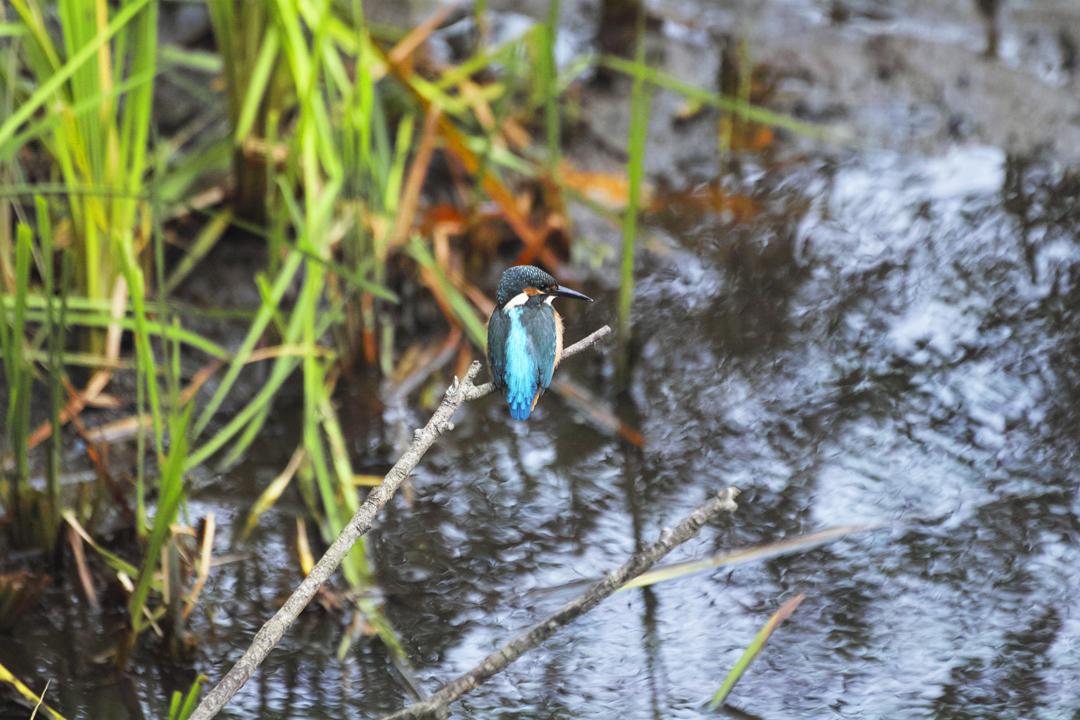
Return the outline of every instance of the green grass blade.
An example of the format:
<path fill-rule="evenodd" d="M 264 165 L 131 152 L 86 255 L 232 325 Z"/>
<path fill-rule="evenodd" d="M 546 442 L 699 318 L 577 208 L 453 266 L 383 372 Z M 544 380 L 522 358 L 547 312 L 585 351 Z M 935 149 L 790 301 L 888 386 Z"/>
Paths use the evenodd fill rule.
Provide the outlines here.
<path fill-rule="evenodd" d="M 258 409 L 248 422 L 243 434 L 237 440 L 229 450 L 229 454 L 220 464 L 227 467 L 240 458 L 240 454 L 252 444 L 269 416 L 273 403 L 268 403 Z M 341 313 L 337 310 L 332 309 L 323 311 L 322 315 L 314 318 L 314 337 L 321 337 L 329 330 L 332 325 L 341 321 Z M 296 316 L 300 322 L 284 328 L 283 334 L 287 345 L 296 342 L 298 337 L 296 328 L 307 322 L 309 318 L 302 314 Z M 325 349 L 308 345 L 308 353 L 299 355 L 302 358 L 318 355 L 327 355 Z M 330 352 L 328 356 L 331 360 L 336 356 Z M 273 372 L 270 379 L 274 379 Z"/>
<path fill-rule="evenodd" d="M 222 347 L 188 330 L 162 324 L 156 321 L 144 320 L 143 324 L 148 334 L 171 340 L 178 340 L 188 346 L 201 350 L 211 356 L 230 361 L 234 356 Z M 72 313 L 68 317 L 67 325 L 77 327 L 105 328 L 116 321 L 124 330 L 139 331 L 135 318 L 121 318 L 118 322 L 105 314 Z M 41 311 L 31 307 L 27 311 L 26 320 L 30 322 L 47 322 L 47 317 L 45 307 L 43 303 Z M 8 305 L 0 299 L 0 305 Z"/>
<path fill-rule="evenodd" d="M 171 444 L 168 455 L 162 466 L 159 480 L 160 494 L 143 564 L 139 572 L 134 591 L 129 599 L 128 610 L 135 636 L 145 627 L 142 610 L 146 603 L 154 574 L 159 565 L 161 552 L 171 532 L 170 527 L 175 520 L 184 497 L 183 486 L 185 460 L 188 448 L 187 433 L 190 417 L 190 406 L 173 415 L 169 431 Z"/>
<path fill-rule="evenodd" d="M 325 312 L 319 317 L 317 310 L 323 290 L 323 276 L 320 268 L 309 265 L 300 298 L 290 317 L 289 323 L 283 334 L 283 341 L 287 344 L 302 343 L 306 350 L 299 358 L 303 364 L 306 388 L 312 367 L 308 362 L 313 362 L 320 354 L 320 349 L 315 346 L 314 339 L 322 335 L 336 316 L 334 312 Z M 269 414 L 273 397 L 269 398 L 249 416 L 250 422 L 223 462 L 225 466 L 231 465 L 254 440 Z M 297 365 L 293 364 L 286 365 L 281 362 L 287 358 L 279 358 L 271 374 L 269 383 L 280 384 Z"/>
<path fill-rule="evenodd" d="M 644 587 L 679 578 L 709 569 L 765 560 L 805 551 L 856 533 L 876 530 L 889 525 L 885 523 L 873 523 L 864 525 L 836 526 L 775 543 L 743 549 L 710 558 L 675 563 L 650 570 L 624 585 L 620 591 L 632 588 Z M 549 594 L 586 586 L 599 582 L 600 578 L 585 578 L 553 587 L 536 589 L 527 594 Z"/>
<path fill-rule="evenodd" d="M 629 379 L 629 351 L 632 329 L 632 304 L 634 289 L 634 264 L 638 227 L 638 218 L 644 170 L 644 157 L 647 139 L 651 100 L 651 94 L 645 82 L 645 12 L 641 11 L 638 18 L 636 59 L 633 64 L 635 71 L 631 95 L 630 122 L 628 145 L 629 158 L 628 164 L 629 197 L 622 221 L 623 232 L 618 314 L 618 350 L 616 362 L 616 383 L 622 390 L 627 387 Z"/>
<path fill-rule="evenodd" d="M 11 38 L 20 37 L 30 32 L 29 28 L 22 24 L 18 23 L 4 22 L 0 22 L 0 37 Z"/>
<path fill-rule="evenodd" d="M 239 432 L 266 406 L 272 402 L 281 386 L 299 363 L 299 356 L 282 356 L 276 363 L 269 379 L 257 395 L 219 431 L 207 442 L 193 451 L 184 466 L 189 469 L 202 463 L 219 450 L 234 436 Z"/>
<path fill-rule="evenodd" d="M 164 289 L 165 294 L 171 293 L 187 276 L 195 267 L 213 248 L 232 222 L 233 216 L 232 211 L 227 210 L 216 215 L 201 231 L 188 252 L 178 264 L 167 280 Z"/>
<path fill-rule="evenodd" d="M 461 322 L 473 343 L 480 348 L 486 347 L 486 330 L 484 321 L 479 317 L 475 308 L 448 280 L 424 243 L 415 238 L 408 244 L 408 252 L 422 265 L 436 274 L 439 280 L 441 289 L 446 296 L 456 316 Z"/>
<path fill-rule="evenodd" d="M 100 314 L 107 321 L 111 321 L 111 300 L 88 298 L 75 295 L 66 295 L 61 299 L 50 299 L 42 295 L 35 294 L 27 297 L 27 311 L 43 317 L 42 313 L 55 312 L 62 304 L 69 310 L 91 315 Z M 256 311 L 221 309 L 223 308 L 203 308 L 179 302 L 168 302 L 165 306 L 170 313 L 184 317 L 196 317 L 223 320 L 253 320 L 256 316 Z M 10 296 L 0 296 L 0 308 L 9 312 L 14 309 L 14 298 Z M 125 318 L 132 313 L 133 309 L 130 301 L 125 308 Z M 220 351 L 226 357 L 231 357 L 227 352 L 219 348 L 213 355 Z M 186 336 L 182 332 L 179 337 Z"/>
<path fill-rule="evenodd" d="M 71 117 L 80 118 L 93 111 L 99 112 L 103 102 L 112 100 L 138 87 L 152 82 L 157 72 L 152 70 L 135 74 L 113 87 L 111 91 L 93 95 L 72 105 L 68 110 Z M 9 158 L 32 139 L 42 137 L 65 121 L 66 113 L 49 113 L 27 125 L 21 132 L 0 144 L 0 158 Z M 47 185 L 26 185 L 12 186 L 2 189 L 5 195 L 16 194 L 45 193 L 52 187 L 57 194 L 66 194 L 79 191 L 66 183 L 52 186 Z M 101 195 L 118 196 L 127 195 L 124 191 L 108 188 L 100 188 Z M 86 187 L 82 192 L 89 193 L 95 189 Z"/>
<path fill-rule="evenodd" d="M 37 695 L 24 684 L 15 677 L 7 668 L 0 664 L 0 683 L 10 684 L 15 690 L 20 695 L 30 704 L 35 706 L 41 709 L 43 714 L 52 720 L 64 720 L 64 717 L 43 702 L 43 699 Z"/>
<path fill-rule="evenodd" d="M 258 523 L 259 519 L 268 509 L 274 505 L 291 482 L 297 471 L 306 458 L 306 453 L 303 447 L 298 447 L 284 470 L 264 489 L 250 509 L 243 529 L 239 535 L 240 542 L 245 542 Z"/>
<path fill-rule="evenodd" d="M 549 0 L 548 16 L 543 35 L 544 42 L 543 57 L 541 61 L 542 71 L 540 75 L 544 106 L 544 114 L 547 133 L 547 148 L 549 168 L 554 174 L 560 158 L 561 136 L 558 90 L 558 70 L 556 61 L 555 50 L 560 18 L 560 0 Z"/>
<path fill-rule="evenodd" d="M 59 311 L 54 313 L 53 303 L 49 303 L 46 325 L 48 336 L 48 348 L 47 373 L 50 401 L 50 415 L 49 420 L 52 430 L 48 441 L 49 452 L 46 469 L 50 524 L 49 537 L 54 539 L 61 522 L 61 506 L 59 477 L 62 461 L 60 409 L 67 403 L 67 394 L 63 386 L 64 324 L 66 314 L 62 298 L 67 294 L 65 289 L 60 295 L 61 301 Z M 62 278 L 55 278 L 54 257 L 54 241 L 48 204 L 41 195 L 35 197 L 36 216 L 41 247 L 41 262 L 40 273 L 44 283 L 44 295 L 49 298 L 56 297 L 58 288 L 63 289 Z"/>
<path fill-rule="evenodd" d="M 62 513 L 63 519 L 96 551 L 100 554 L 105 563 L 114 571 L 126 575 L 130 578 L 136 577 L 139 572 L 138 568 L 96 543 L 87 533 L 77 519 L 74 511 L 65 509 Z"/>
<path fill-rule="evenodd" d="M 875 530 L 885 526 L 881 522 L 873 524 L 837 526 L 782 541 L 709 558 L 671 564 L 650 570 L 625 584 L 620 590 L 649 586 L 713 568 L 763 560 L 808 550 L 818 546 L 853 534 Z"/>
<path fill-rule="evenodd" d="M 805 594 L 800 594 L 786 601 L 783 606 L 774 613 L 766 624 L 758 633 L 739 659 L 734 668 L 729 672 L 722 685 L 709 702 L 708 709 L 715 710 L 722 704 L 743 675 L 760 653 L 773 632 L 784 620 L 788 618 L 797 607 L 805 598 Z"/>
<path fill-rule="evenodd" d="M 269 301 L 262 304 L 252 324 L 225 377 L 204 409 L 194 427 L 194 431 L 196 435 L 203 431 L 229 392 L 269 323 L 273 318 L 277 308 L 304 260 L 298 253 L 289 253 L 274 283 Z"/>
<path fill-rule="evenodd" d="M 8 198 L 13 197 L 41 195 L 45 196 L 58 195 L 70 197 L 77 196 L 90 196 L 104 198 L 117 198 L 144 199 L 141 195 L 133 195 L 127 191 L 110 187 L 65 182 L 61 183 L 41 183 L 29 184 L 21 183 L 8 185 L 0 188 L 0 197 Z"/>
<path fill-rule="evenodd" d="M 187 720 L 193 714 L 201 695 L 202 686 L 208 678 L 203 675 L 198 675 L 188 692 L 181 701 L 181 695 L 179 691 L 174 691 L 169 713 L 167 720 Z"/>
<path fill-rule="evenodd" d="M 131 246 L 124 244 L 120 239 L 114 239 L 114 249 L 121 262 L 123 272 L 134 308 L 133 315 L 136 339 L 135 350 L 139 363 L 139 372 L 145 377 L 146 387 L 146 395 L 149 401 L 154 424 L 157 454 L 164 455 L 164 429 L 162 411 L 162 403 L 156 378 L 157 363 L 150 339 L 151 335 L 145 304 L 146 289 L 143 274 L 134 257 Z M 174 334 L 180 328 L 173 327 Z"/>
<path fill-rule="evenodd" d="M 14 458 L 15 472 L 14 482 L 11 488 L 13 492 L 7 511 L 19 525 L 22 514 L 19 498 L 22 488 L 28 477 L 28 452 L 26 439 L 30 431 L 30 407 L 32 384 L 32 373 L 25 356 L 25 336 L 28 317 L 27 300 L 29 293 L 32 252 L 32 233 L 29 227 L 20 223 L 17 230 L 15 273 L 15 296 L 11 315 L 2 319 L 11 326 L 5 329 L 4 356 L 9 392 L 9 402 L 7 418 L 7 440 Z"/>
<path fill-rule="evenodd" d="M 267 29 L 249 80 L 234 134 L 235 143 L 240 143 L 249 134 L 255 123 L 261 105 L 268 89 L 273 70 L 278 60 L 280 49 L 280 34 L 275 25 Z"/>
<path fill-rule="evenodd" d="M 156 178 L 157 199 L 165 206 L 167 216 L 186 213 L 185 201 L 203 178 L 216 174 L 223 174 L 228 170 L 232 157 L 232 142 L 228 139 L 221 139 L 178 159 L 170 165 L 167 173 Z M 176 153 L 177 146 L 162 141 L 158 146 L 161 156 L 158 161 L 164 164 Z"/>
<path fill-rule="evenodd" d="M 659 70 L 614 56 L 601 56 L 599 62 L 607 67 L 672 91 L 692 100 L 727 111 L 739 113 L 748 119 L 770 126 L 787 129 L 804 136 L 824 140 L 832 139 L 830 131 L 820 126 L 802 122 L 790 117 L 755 106 L 750 106 L 736 98 L 722 96 L 704 89 L 685 84 L 672 75 Z"/>
<path fill-rule="evenodd" d="M 158 49 L 159 59 L 164 63 L 215 74 L 220 73 L 223 68 L 223 62 L 220 55 L 208 51 L 190 50 L 173 45 L 164 45 Z"/>
<path fill-rule="evenodd" d="M 282 245 L 303 255 L 308 261 L 313 262 L 342 279 L 356 288 L 368 292 L 377 297 L 395 303 L 399 301 L 398 297 L 388 289 L 365 277 L 365 272 L 374 266 L 375 258 L 368 258 L 362 261 L 356 269 L 351 269 L 339 263 L 323 258 L 314 251 L 294 246 L 286 242 Z"/>
<path fill-rule="evenodd" d="M 123 28 L 148 4 L 150 0 L 129 0 L 114 17 L 102 32 L 97 34 L 92 41 L 81 48 L 53 74 L 39 86 L 37 90 L 19 106 L 17 110 L 0 125 L 0 145 L 13 136 L 18 128 L 55 94 L 64 84 L 92 58 L 96 56 L 98 50 Z"/>

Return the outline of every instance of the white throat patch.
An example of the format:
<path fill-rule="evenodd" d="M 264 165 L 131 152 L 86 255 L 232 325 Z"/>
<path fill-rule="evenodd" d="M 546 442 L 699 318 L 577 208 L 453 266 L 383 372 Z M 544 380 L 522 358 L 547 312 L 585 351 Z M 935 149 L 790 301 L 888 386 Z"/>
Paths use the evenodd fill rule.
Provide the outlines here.
<path fill-rule="evenodd" d="M 507 311 L 515 307 L 518 307 L 525 304 L 529 300 L 529 296 L 523 292 L 513 297 L 503 306 L 503 310 Z"/>

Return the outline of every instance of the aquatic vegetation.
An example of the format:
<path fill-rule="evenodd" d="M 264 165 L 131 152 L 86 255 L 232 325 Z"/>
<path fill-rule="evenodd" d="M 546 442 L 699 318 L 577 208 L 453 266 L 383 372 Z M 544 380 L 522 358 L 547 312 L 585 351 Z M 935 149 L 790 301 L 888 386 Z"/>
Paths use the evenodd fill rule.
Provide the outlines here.
<path fill-rule="evenodd" d="M 801 593 L 787 601 L 773 614 L 752 641 L 708 703 L 708 710 L 715 710 L 722 705 L 732 690 L 763 649 L 765 644 L 781 623 L 789 617 L 805 598 L 805 594 Z"/>
<path fill-rule="evenodd" d="M 651 100 L 650 89 L 644 79 L 645 57 L 645 44 L 644 39 L 645 15 L 643 7 L 637 13 L 637 38 L 630 112 L 630 128 L 628 142 L 628 204 L 622 215 L 622 240 L 618 327 L 619 348 L 616 366 L 617 382 L 621 389 L 626 390 L 629 384 L 630 359 L 629 355 L 632 332 L 632 303 L 634 291 L 634 264 L 638 231 L 638 221 Z"/>

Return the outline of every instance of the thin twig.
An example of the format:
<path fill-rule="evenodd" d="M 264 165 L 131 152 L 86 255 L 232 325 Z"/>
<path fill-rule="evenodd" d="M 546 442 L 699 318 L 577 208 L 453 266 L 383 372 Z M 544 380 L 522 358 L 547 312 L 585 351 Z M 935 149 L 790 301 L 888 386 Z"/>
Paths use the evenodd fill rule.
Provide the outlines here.
<path fill-rule="evenodd" d="M 31 715 L 29 720 L 34 720 L 40 707 L 42 706 L 44 699 L 52 679 L 48 680 L 44 689 L 39 697 Z"/>
<path fill-rule="evenodd" d="M 456 380 L 448 389 L 441 404 L 424 428 L 415 431 L 413 441 L 379 485 L 371 491 L 365 501 L 313 569 L 274 616 L 266 622 L 256 635 L 250 647 L 222 680 L 201 701 L 190 720 L 211 720 L 247 681 L 322 586 L 334 572 L 357 540 L 369 531 L 376 515 L 394 494 L 438 437 L 454 428 L 450 418 L 463 403 L 483 397 L 496 390 L 491 382 L 478 387 L 472 384 L 482 365 L 474 361 L 461 383 Z M 611 332 L 610 326 L 604 327 L 566 349 L 563 354 L 564 359 L 581 352 Z"/>
<path fill-rule="evenodd" d="M 673 530 L 665 527 L 657 542 L 633 555 L 628 562 L 554 613 L 499 649 L 470 671 L 444 686 L 430 698 L 383 718 L 383 720 L 415 720 L 448 717 L 450 704 L 506 668 L 524 653 L 537 647 L 568 624 L 590 610 L 629 581 L 641 574 L 666 555 L 676 546 L 692 538 L 711 517 L 723 509 L 733 513 L 737 507 L 734 499 L 739 491 L 733 487 L 727 487 L 689 515 Z"/>

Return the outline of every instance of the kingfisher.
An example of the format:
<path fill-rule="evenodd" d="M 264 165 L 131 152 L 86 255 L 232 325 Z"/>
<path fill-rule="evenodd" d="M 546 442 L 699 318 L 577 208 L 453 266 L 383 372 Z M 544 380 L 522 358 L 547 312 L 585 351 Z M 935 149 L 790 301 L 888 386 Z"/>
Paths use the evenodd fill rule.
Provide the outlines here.
<path fill-rule="evenodd" d="M 496 387 L 502 390 L 509 404 L 511 416 L 516 420 L 527 420 L 539 397 L 550 385 L 554 369 L 559 363 L 563 349 L 563 320 L 551 305 L 557 297 L 568 297 L 592 302 L 591 298 L 572 290 L 560 287 L 553 277 L 537 267 L 521 265 L 509 268 L 503 274 L 497 290 L 496 305 L 488 324 L 487 354 Z"/>

